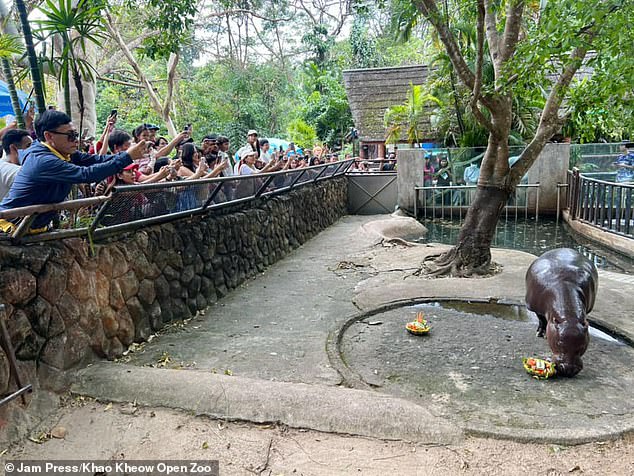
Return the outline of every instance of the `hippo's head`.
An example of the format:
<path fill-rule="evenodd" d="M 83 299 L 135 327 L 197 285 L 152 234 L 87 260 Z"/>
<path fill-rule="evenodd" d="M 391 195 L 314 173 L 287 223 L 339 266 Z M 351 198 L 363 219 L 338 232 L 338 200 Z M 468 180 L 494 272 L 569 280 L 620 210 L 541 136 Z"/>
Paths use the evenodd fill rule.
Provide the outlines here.
<path fill-rule="evenodd" d="M 555 356 L 554 363 L 555 363 L 556 373 L 557 376 L 569 377 L 573 377 L 581 371 L 583 367 L 582 359 L 579 355 L 571 356 L 564 355 L 562 356 Z"/>
<path fill-rule="evenodd" d="M 572 377 L 579 373 L 583 367 L 581 357 L 585 352 L 588 346 L 589 340 L 588 325 L 585 319 L 581 322 L 574 320 L 568 320 L 564 319 L 557 322 L 550 321 L 547 327 L 547 338 L 550 346 L 553 352 L 553 359 L 556 367 L 557 375 L 563 376 Z"/>

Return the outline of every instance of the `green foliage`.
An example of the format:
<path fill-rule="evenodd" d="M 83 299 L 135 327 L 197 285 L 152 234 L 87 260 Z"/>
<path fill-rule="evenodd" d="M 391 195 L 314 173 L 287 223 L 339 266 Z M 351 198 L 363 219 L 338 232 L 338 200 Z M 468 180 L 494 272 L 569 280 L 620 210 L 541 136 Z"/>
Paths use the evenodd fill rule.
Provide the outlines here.
<path fill-rule="evenodd" d="M 540 20 L 527 28 L 527 36 L 531 41 L 523 41 L 519 46 L 515 61 L 509 67 L 504 79 L 511 77 L 518 78 L 512 86 L 515 95 L 530 99 L 534 104 L 544 103 L 548 88 L 563 67 L 570 63 L 569 54 L 576 47 L 590 47 L 591 51 L 580 69 L 579 76 L 571 84 L 564 110 L 568 118 L 563 130 L 563 134 L 581 142 L 591 142 L 626 138 L 633 128 L 634 104 L 630 93 L 634 88 L 634 79 L 631 73 L 634 68 L 634 33 L 631 27 L 634 10 L 634 2 L 617 0 L 602 2 L 583 0 L 566 0 L 559 2 L 548 2 L 542 10 Z"/>
<path fill-rule="evenodd" d="M 359 14 L 355 17 L 350 34 L 350 41 L 352 52 L 353 62 L 352 66 L 358 68 L 364 68 L 377 67 L 382 65 L 382 59 L 377 49 L 377 41 L 375 37 L 370 36 L 368 31 L 367 16 Z"/>
<path fill-rule="evenodd" d="M 317 137 L 317 133 L 314 127 L 310 125 L 303 120 L 298 118 L 290 122 L 287 129 L 287 132 L 289 139 L 301 148 L 310 148 L 315 144 Z"/>
<path fill-rule="evenodd" d="M 184 42 L 190 38 L 195 18 L 198 13 L 198 3 L 190 0 L 126 0 L 128 7 L 136 10 L 145 12 L 145 24 L 148 29 L 158 32 L 143 41 L 142 53 L 152 59 L 168 58 L 170 54 L 179 52 L 183 46 Z"/>
<path fill-rule="evenodd" d="M 302 119 L 315 128 L 318 136 L 322 141 L 332 145 L 341 144 L 343 136 L 353 124 L 352 118 L 344 86 L 342 81 L 340 72 L 329 69 L 321 69 L 314 63 L 309 63 L 304 70 L 303 79 L 305 101 L 300 113 Z"/>
<path fill-rule="evenodd" d="M 385 112 L 384 119 L 384 123 L 387 129 L 386 143 L 396 143 L 400 139 L 403 127 L 406 127 L 407 139 L 410 144 L 417 144 L 421 142 L 423 135 L 421 125 L 425 116 L 429 114 L 429 106 L 433 104 L 437 106 L 441 106 L 441 101 L 434 96 L 426 92 L 421 85 L 414 85 L 410 82 L 410 89 L 408 92 L 406 101 L 402 104 L 396 105 L 391 107 Z"/>
<path fill-rule="evenodd" d="M 86 53 L 87 41 L 99 46 L 105 38 L 105 29 L 101 20 L 101 12 L 106 5 L 105 0 L 78 0 L 75 4 L 74 0 L 45 0 L 40 10 L 44 18 L 35 22 L 39 26 L 35 36 L 42 42 L 61 40 L 62 51 L 56 54 L 55 48 L 49 48 L 50 56 L 42 55 L 41 60 L 47 64 L 52 74 L 56 75 L 58 80 L 65 90 L 66 112 L 70 114 L 69 82 L 71 77 L 74 79 L 77 89 L 81 90 L 81 78 L 94 80 L 94 65 L 78 56 L 79 51 Z M 83 109 L 83 97 L 80 97 L 80 110 Z"/>
<path fill-rule="evenodd" d="M 9 58 L 14 55 L 23 53 L 24 49 L 21 42 L 21 39 L 15 36 L 10 35 L 6 34 L 0 34 L 0 58 Z"/>

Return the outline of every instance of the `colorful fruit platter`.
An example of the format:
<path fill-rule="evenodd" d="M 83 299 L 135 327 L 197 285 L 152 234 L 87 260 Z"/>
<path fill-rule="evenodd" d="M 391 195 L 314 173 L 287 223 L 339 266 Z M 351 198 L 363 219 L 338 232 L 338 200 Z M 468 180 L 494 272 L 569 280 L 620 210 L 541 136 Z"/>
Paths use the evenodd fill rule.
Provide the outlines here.
<path fill-rule="evenodd" d="M 551 361 L 538 358 L 530 357 L 528 358 L 522 358 L 523 365 L 528 374 L 532 376 L 537 379 L 546 379 L 550 378 L 554 376 L 556 372 L 555 365 Z"/>
<path fill-rule="evenodd" d="M 406 330 L 412 334 L 417 335 L 424 335 L 429 333 L 431 329 L 428 324 L 424 317 L 423 312 L 418 312 L 416 320 L 410 322 L 406 324 Z"/>

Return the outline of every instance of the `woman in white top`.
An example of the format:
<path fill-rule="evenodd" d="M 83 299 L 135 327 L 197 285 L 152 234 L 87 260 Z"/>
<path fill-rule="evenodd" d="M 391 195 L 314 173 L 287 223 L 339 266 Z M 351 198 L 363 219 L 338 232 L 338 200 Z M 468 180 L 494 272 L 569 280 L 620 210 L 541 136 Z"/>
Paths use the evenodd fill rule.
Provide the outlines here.
<path fill-rule="evenodd" d="M 257 158 L 257 151 L 244 150 L 241 154 L 240 161 L 238 165 L 238 175 L 244 176 L 245 175 L 253 175 L 253 174 L 270 172 L 275 170 L 277 166 L 277 161 L 274 159 L 265 165 L 262 169 L 258 170 L 255 166 L 255 162 Z"/>

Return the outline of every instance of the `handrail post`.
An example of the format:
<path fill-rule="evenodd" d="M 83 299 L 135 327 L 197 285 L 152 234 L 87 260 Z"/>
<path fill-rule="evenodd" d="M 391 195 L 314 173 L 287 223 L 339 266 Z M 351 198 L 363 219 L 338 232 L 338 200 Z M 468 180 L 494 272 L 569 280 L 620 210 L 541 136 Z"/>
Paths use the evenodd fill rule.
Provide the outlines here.
<path fill-rule="evenodd" d="M 266 188 L 273 180 L 276 176 L 277 175 L 270 175 L 264 182 L 256 192 L 254 196 L 254 198 L 259 198 Z"/>
<path fill-rule="evenodd" d="M 11 236 L 11 240 L 16 244 L 19 244 L 23 236 L 27 234 L 30 228 L 30 227 L 34 220 L 38 215 L 38 213 L 34 213 L 24 217 L 19 224 L 16 229 Z"/>
<path fill-rule="evenodd" d="M 329 166 L 330 165 L 324 165 L 322 169 L 319 173 L 313 180 L 313 181 L 311 182 L 316 183 L 319 178 L 323 175 Z"/>
<path fill-rule="evenodd" d="M 111 202 L 112 198 L 117 192 L 113 191 L 110 196 L 109 200 L 102 205 L 95 216 L 89 228 L 89 233 L 92 234 L 95 230 L 110 207 Z"/>
<path fill-rule="evenodd" d="M 211 192 L 208 198 L 202 208 L 204 210 L 206 210 L 213 200 L 217 195 L 225 182 L 226 181 L 222 181 L 217 184 L 215 189 Z"/>
<path fill-rule="evenodd" d="M 289 186 L 289 190 L 292 190 L 297 183 L 300 179 L 305 173 L 307 169 L 308 168 L 302 168 L 301 172 L 297 173 L 297 177 L 293 180 Z"/>

